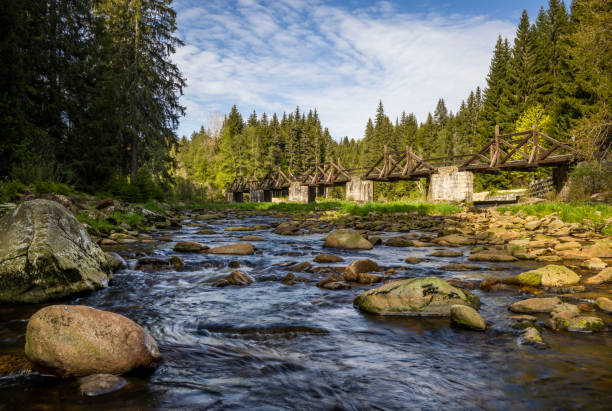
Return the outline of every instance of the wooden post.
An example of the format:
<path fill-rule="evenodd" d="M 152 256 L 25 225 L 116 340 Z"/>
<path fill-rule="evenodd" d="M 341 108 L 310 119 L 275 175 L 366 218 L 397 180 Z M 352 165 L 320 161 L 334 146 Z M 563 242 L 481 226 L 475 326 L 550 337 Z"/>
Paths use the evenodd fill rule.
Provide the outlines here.
<path fill-rule="evenodd" d="M 389 169 L 388 154 L 388 148 L 386 144 L 384 146 L 384 152 L 383 156 L 384 160 L 383 161 L 383 166 L 382 173 L 386 178 L 388 167 Z"/>
<path fill-rule="evenodd" d="M 499 160 L 499 138 L 500 130 L 499 125 L 496 124 L 495 129 L 494 143 L 494 147 L 493 154 L 491 160 L 491 167 L 492 167 L 496 166 Z"/>
<path fill-rule="evenodd" d="M 529 160 L 529 163 L 532 164 L 537 163 L 538 157 L 539 145 L 539 141 L 537 131 L 537 124 L 534 124 L 532 129 L 533 143 L 533 149 L 532 154 Z"/>
<path fill-rule="evenodd" d="M 412 170 L 412 160 L 411 151 L 412 151 L 410 146 L 406 146 L 406 172 L 403 174 L 406 174 Z"/>

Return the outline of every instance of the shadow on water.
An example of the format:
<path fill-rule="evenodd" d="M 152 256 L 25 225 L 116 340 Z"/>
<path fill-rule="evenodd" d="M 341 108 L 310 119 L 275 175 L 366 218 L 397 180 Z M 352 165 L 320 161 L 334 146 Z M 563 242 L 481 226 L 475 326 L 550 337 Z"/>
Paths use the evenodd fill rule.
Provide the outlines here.
<path fill-rule="evenodd" d="M 285 286 L 279 281 L 287 272 L 288 261 L 309 262 L 322 250 L 322 234 L 289 237 L 262 230 L 247 233 L 223 231 L 225 226 L 274 223 L 269 217 L 250 217 L 238 222 L 232 216 L 212 226 L 216 234 L 197 234 L 201 227 L 189 225 L 169 234 L 177 241 L 192 240 L 215 246 L 238 241 L 245 234 L 263 235 L 266 241 L 254 243 L 262 252 L 251 256 L 228 256 L 178 253 L 186 262 L 179 270 L 135 271 L 136 250 L 127 254 L 130 268 L 117 272 L 110 288 L 60 301 L 67 304 L 84 304 L 126 315 L 149 330 L 158 342 L 164 359 L 152 375 L 126 375 L 129 384 L 119 392 L 92 398 L 79 396 L 77 382 L 36 374 L 0 377 L 0 409 L 63 409 L 68 410 L 149 409 L 406 409 L 606 408 L 612 397 L 612 340 L 609 335 L 576 335 L 544 333 L 551 349 L 539 350 L 518 344 L 506 307 L 522 297 L 512 294 L 475 292 L 482 300 L 481 312 L 491 325 L 484 334 L 451 327 L 447 319 L 429 318 L 382 317 L 361 313 L 352 306 L 353 298 L 368 287 L 354 286 L 350 289 L 331 291 L 314 286 L 325 274 L 295 273 L 307 281 Z M 371 258 L 385 268 L 396 267 L 398 278 L 438 275 L 448 278 L 479 279 L 492 275 L 501 277 L 525 270 L 526 265 L 505 264 L 502 271 L 489 270 L 496 264 L 478 263 L 480 269 L 472 272 L 452 272 L 438 269 L 445 264 L 468 262 L 466 257 L 427 257 L 437 247 L 407 248 L 382 246 L 363 252 L 333 250 L 346 261 L 325 266 L 344 266 L 359 258 Z M 43 305 L 0 306 L 0 354 L 22 351 L 27 319 Z M 236 260 L 242 270 L 256 280 L 249 286 L 212 287 L 214 280 L 235 270 L 227 265 Z M 172 241 L 144 250 L 159 256 L 174 255 Z M 418 265 L 406 265 L 404 261 L 409 255 L 425 259 Z"/>

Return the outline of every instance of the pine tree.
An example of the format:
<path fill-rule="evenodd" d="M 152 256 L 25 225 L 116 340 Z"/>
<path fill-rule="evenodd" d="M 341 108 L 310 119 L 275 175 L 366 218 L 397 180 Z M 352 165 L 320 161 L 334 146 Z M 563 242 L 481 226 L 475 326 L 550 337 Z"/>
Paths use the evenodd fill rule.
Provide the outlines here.
<path fill-rule="evenodd" d="M 512 119 L 514 120 L 530 106 L 536 103 L 536 91 L 539 84 L 536 62 L 536 52 L 535 29 L 530 26 L 528 15 L 526 10 L 524 10 L 516 33 L 512 50 L 512 57 L 510 61 L 509 77 L 513 107 Z"/>

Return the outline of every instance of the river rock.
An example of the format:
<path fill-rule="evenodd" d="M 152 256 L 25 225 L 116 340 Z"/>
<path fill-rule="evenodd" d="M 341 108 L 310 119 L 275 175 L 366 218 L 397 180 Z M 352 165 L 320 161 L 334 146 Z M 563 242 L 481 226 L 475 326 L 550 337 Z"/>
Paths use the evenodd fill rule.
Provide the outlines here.
<path fill-rule="evenodd" d="M 409 315 L 432 316 L 449 316 L 451 306 L 458 304 L 468 305 L 476 309 L 481 305 L 477 296 L 466 290 L 452 286 L 442 279 L 435 277 L 425 277 L 398 281 L 385 284 L 378 288 L 367 291 L 359 295 L 354 302 L 357 307 L 364 311 L 382 315 Z"/>
<path fill-rule="evenodd" d="M 398 247 L 406 247 L 411 246 L 413 245 L 413 241 L 412 239 L 401 236 L 396 236 L 398 237 L 392 237 L 387 240 L 385 244 L 385 245 L 389 246 Z"/>
<path fill-rule="evenodd" d="M 587 316 L 579 316 L 573 318 L 568 322 L 567 327 L 567 331 L 580 332 L 600 332 L 605 329 L 605 325 L 602 319 L 597 317 Z"/>
<path fill-rule="evenodd" d="M 516 302 L 512 304 L 509 308 L 510 311 L 517 313 L 548 313 L 552 312 L 554 308 L 563 302 L 557 297 L 552 297 L 548 298 L 531 298 Z"/>
<path fill-rule="evenodd" d="M 477 241 L 473 238 L 469 238 L 465 236 L 457 234 L 452 234 L 445 236 L 436 238 L 431 241 L 438 244 L 446 244 L 454 246 L 475 245 Z"/>
<path fill-rule="evenodd" d="M 127 381 L 123 378 L 112 374 L 93 374 L 79 379 L 81 394 L 85 396 L 96 396 L 106 394 L 120 390 L 127 385 Z"/>
<path fill-rule="evenodd" d="M 344 259 L 338 256 L 330 254 L 326 254 L 325 253 L 317 255 L 313 261 L 317 263 L 327 263 L 342 262 L 345 260 Z"/>
<path fill-rule="evenodd" d="M 607 266 L 608 265 L 599 258 L 595 257 L 584 261 L 581 263 L 581 267 L 590 270 L 594 271 L 598 271 L 602 270 L 607 267 Z"/>
<path fill-rule="evenodd" d="M 357 231 L 349 229 L 342 229 L 331 232 L 327 237 L 324 244 L 324 247 L 347 249 L 353 249 L 364 250 L 373 248 L 372 244 L 367 240 Z"/>
<path fill-rule="evenodd" d="M 596 242 L 595 244 L 582 248 L 581 254 L 588 258 L 594 258 L 592 257 L 603 258 L 612 258 L 612 248 L 603 242 Z"/>
<path fill-rule="evenodd" d="M 65 207 L 54 201 L 39 199 L 23 203 L 0 219 L 0 303 L 37 303 L 59 298 L 75 293 L 107 287 L 112 271 L 106 256 L 99 246 L 91 241 L 83 226 Z"/>
<path fill-rule="evenodd" d="M 200 243 L 192 241 L 185 241 L 181 242 L 178 242 L 174 247 L 174 251 L 181 252 L 199 252 L 208 249 L 209 247 Z"/>
<path fill-rule="evenodd" d="M 236 270 L 222 279 L 212 285 L 221 287 L 229 285 L 246 285 L 250 284 L 254 282 L 253 278 L 246 274 L 240 271 Z"/>
<path fill-rule="evenodd" d="M 246 235 L 241 238 L 241 241 L 249 242 L 253 241 L 254 242 L 263 241 L 266 239 L 262 236 L 258 235 Z"/>
<path fill-rule="evenodd" d="M 595 305 L 601 310 L 608 313 L 612 314 L 612 302 L 609 298 L 603 297 L 598 297 L 595 301 Z"/>
<path fill-rule="evenodd" d="M 592 285 L 598 285 L 603 283 L 612 282 L 612 267 L 607 267 L 601 271 L 596 275 L 589 278 L 584 281 L 585 284 Z"/>
<path fill-rule="evenodd" d="M 470 255 L 467 260 L 474 261 L 478 261 L 499 262 L 511 262 L 519 260 L 511 255 L 500 253 L 480 252 Z"/>
<path fill-rule="evenodd" d="M 122 268 L 123 268 L 127 267 L 127 263 L 125 261 L 120 255 L 115 252 L 105 252 L 105 255 L 109 264 L 111 268 L 112 272 L 114 272 Z"/>
<path fill-rule="evenodd" d="M 254 253 L 254 246 L 249 243 L 237 243 L 235 244 L 231 244 L 212 248 L 208 250 L 209 253 L 214 254 L 237 255 L 250 255 Z"/>
<path fill-rule="evenodd" d="M 454 271 L 461 271 L 476 270 L 480 269 L 480 267 L 475 265 L 469 264 L 459 263 L 455 263 L 457 264 L 450 264 L 440 267 L 439 269 L 443 270 Z"/>
<path fill-rule="evenodd" d="M 559 287 L 576 284 L 580 281 L 580 277 L 573 271 L 565 266 L 551 264 L 535 270 L 524 272 L 515 277 L 504 279 L 504 282 L 509 283 L 517 283 L 521 285 L 552 287 Z"/>
<path fill-rule="evenodd" d="M 520 340 L 522 344 L 529 345 L 533 345 L 539 348 L 544 348 L 546 345 L 539 330 L 534 327 L 529 327 L 524 329 L 521 335 Z"/>
<path fill-rule="evenodd" d="M 464 305 L 459 304 L 451 306 L 450 311 L 450 318 L 452 323 L 466 328 L 477 330 L 486 330 L 486 324 L 484 320 L 480 315 L 474 308 Z"/>
<path fill-rule="evenodd" d="M 121 315 L 84 306 L 52 305 L 37 311 L 30 319 L 27 327 L 25 351 L 28 358 L 36 366 L 62 376 L 81 376 L 101 373 L 118 374 L 137 368 L 154 366 L 161 357 L 156 342 L 147 331 L 129 319 Z"/>
<path fill-rule="evenodd" d="M 347 268 L 344 273 L 344 277 L 345 281 L 359 281 L 359 274 L 366 273 L 379 270 L 379 267 L 377 263 L 371 260 L 367 259 L 353 261 Z"/>
<path fill-rule="evenodd" d="M 580 310 L 578 306 L 571 304 L 563 303 L 554 307 L 554 308 L 551 312 L 551 319 L 549 325 L 554 329 L 567 329 L 569 321 L 580 314 Z"/>
<path fill-rule="evenodd" d="M 436 251 L 429 254 L 429 256 L 434 257 L 458 257 L 463 256 L 463 252 L 459 251 L 449 250 L 444 250 L 440 251 Z"/>

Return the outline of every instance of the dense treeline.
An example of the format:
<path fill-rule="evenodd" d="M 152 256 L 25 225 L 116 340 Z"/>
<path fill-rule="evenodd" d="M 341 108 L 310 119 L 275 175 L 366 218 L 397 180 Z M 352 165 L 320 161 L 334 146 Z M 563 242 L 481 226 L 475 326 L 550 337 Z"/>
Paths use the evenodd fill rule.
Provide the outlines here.
<path fill-rule="evenodd" d="M 125 181 L 130 174 L 133 181 L 139 172 L 144 180 L 167 177 L 173 160 L 169 153 L 178 140 L 175 131 L 179 117 L 185 112 L 178 99 L 185 83 L 177 67 L 169 58 L 181 41 L 175 37 L 176 17 L 170 0 L 48 0 L 44 1 L 5 1 L 0 11 L 0 52 L 2 59 L 0 78 L 0 180 L 17 179 L 27 183 L 44 180 L 64 181 L 88 190 L 102 189 L 112 181 Z"/>
<path fill-rule="evenodd" d="M 217 131 L 202 129 L 179 141 L 175 133 L 179 117 L 185 113 L 178 100 L 186 83 L 170 57 L 181 43 L 175 35 L 177 18 L 169 0 L 50 0 L 5 2 L 0 10 L 0 159 L 0 181 L 18 180 L 28 184 L 42 181 L 71 183 L 87 191 L 104 191 L 134 200 L 165 196 L 171 185 L 188 195 L 194 183 L 217 192 L 237 174 L 262 177 L 270 168 L 277 167 L 299 174 L 316 162 L 339 159 L 346 168 L 367 167 L 379 159 L 385 145 L 394 150 L 408 146 L 425 158 L 469 153 L 489 140 L 497 123 L 504 133 L 531 128 L 532 124 L 559 140 L 585 140 L 584 153 L 598 160 L 609 158 L 612 147 L 612 127 L 610 97 L 612 87 L 611 4 L 605 0 L 574 0 L 568 12 L 563 1 L 553 0 L 532 19 L 524 11 L 512 43 L 499 36 L 495 45 L 485 88 L 471 91 L 454 114 L 440 98 L 433 112 L 419 122 L 413 113 L 403 112 L 397 119 L 388 118 L 381 101 L 373 118 L 367 120 L 362 138 L 333 139 L 316 110 L 305 113 L 298 109 L 281 115 L 252 113 L 245 119 L 234 106 Z M 524 181 L 524 175 L 477 176 L 479 186 L 501 188 Z M 377 185 L 377 195 L 394 196 L 408 195 L 416 187 L 413 182 L 394 185 Z M 596 176 L 612 175 L 597 165 Z M 591 182 L 595 188 L 599 177 Z"/>
<path fill-rule="evenodd" d="M 184 177 L 220 188 L 238 174 L 263 176 L 270 167 L 279 166 L 296 174 L 303 171 L 314 162 L 339 159 L 346 168 L 365 167 L 377 161 L 386 145 L 392 150 L 399 150 L 409 146 L 418 154 L 427 158 L 466 154 L 487 143 L 494 133 L 495 125 L 499 125 L 503 133 L 526 130 L 537 124 L 539 129 L 559 140 L 584 139 L 589 143 L 582 149 L 600 159 L 610 154 L 612 143 L 610 104 L 612 61 L 609 32 L 612 16 L 610 3 L 603 0 L 578 0 L 573 2 L 569 13 L 562 1 L 550 0 L 547 10 L 542 8 L 534 21 L 523 11 L 513 43 L 501 37 L 496 41 L 484 91 L 478 87 L 469 93 L 455 114 L 449 109 L 441 98 L 433 112 L 420 124 L 412 113 L 404 113 L 393 121 L 385 113 L 381 101 L 373 119 L 367 119 L 363 139 L 332 140 L 327 130 L 321 125 L 316 111 L 305 115 L 298 110 L 282 117 L 251 114 L 245 122 L 234 106 L 225 120 L 221 133 L 216 135 L 203 129 L 180 142 L 178 157 Z M 476 176 L 479 187 L 506 188 L 526 180 L 520 172 L 494 176 Z M 415 185 L 379 185 L 376 192 L 389 196 L 406 195 Z"/>

